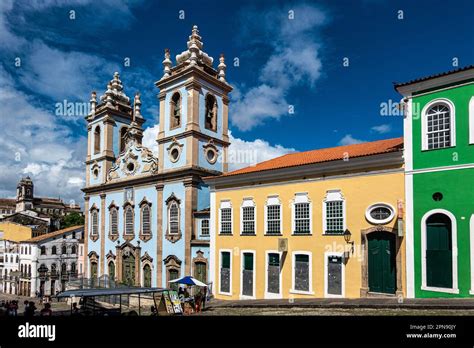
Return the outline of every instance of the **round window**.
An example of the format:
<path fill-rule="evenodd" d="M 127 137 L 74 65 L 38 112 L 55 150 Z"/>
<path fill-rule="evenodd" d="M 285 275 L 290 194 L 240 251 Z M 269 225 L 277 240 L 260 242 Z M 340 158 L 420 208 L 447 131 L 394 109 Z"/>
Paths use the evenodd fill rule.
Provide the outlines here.
<path fill-rule="evenodd" d="M 133 172 L 133 171 L 135 167 L 133 163 L 131 162 L 127 164 L 127 169 L 129 172 Z"/>
<path fill-rule="evenodd" d="M 178 160 L 180 154 L 178 148 L 173 148 L 171 151 L 171 158 L 174 162 Z"/>
<path fill-rule="evenodd" d="M 385 224 L 389 222 L 394 218 L 395 212 L 394 208 L 387 204 L 381 203 L 379 204 L 375 204 L 369 207 L 366 212 L 366 217 L 368 221 L 374 224 Z"/>
<path fill-rule="evenodd" d="M 213 163 L 211 164 L 215 163 L 217 158 L 215 150 L 211 149 L 208 149 L 206 153 L 206 155 L 208 162 Z"/>

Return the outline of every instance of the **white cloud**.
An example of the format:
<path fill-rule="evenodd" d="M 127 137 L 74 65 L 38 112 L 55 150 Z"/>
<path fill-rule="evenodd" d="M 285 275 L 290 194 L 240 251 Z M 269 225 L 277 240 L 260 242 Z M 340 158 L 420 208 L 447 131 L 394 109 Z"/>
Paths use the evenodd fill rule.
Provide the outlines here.
<path fill-rule="evenodd" d="M 278 157 L 288 153 L 295 152 L 295 148 L 286 148 L 280 145 L 271 145 L 268 141 L 261 139 L 256 139 L 251 141 L 247 141 L 233 136 L 231 131 L 229 129 L 229 137 L 230 145 L 228 150 L 229 170 L 230 171 L 257 164 L 257 163 Z M 156 156 L 158 155 L 158 146 L 156 140 L 159 129 L 159 124 L 145 129 L 142 144 L 153 151 Z"/>
<path fill-rule="evenodd" d="M 367 141 L 359 139 L 354 138 L 351 134 L 347 134 L 339 141 L 339 145 L 349 145 L 362 143 Z"/>
<path fill-rule="evenodd" d="M 391 124 L 381 124 L 383 125 L 374 126 L 370 129 L 373 131 L 379 134 L 385 134 L 391 132 L 392 128 Z"/>
<path fill-rule="evenodd" d="M 149 127 L 144 130 L 143 135 L 142 144 L 153 152 L 155 156 L 158 156 L 158 143 L 156 142 L 157 136 L 159 129 L 159 124 L 156 124 L 155 126 Z"/>
<path fill-rule="evenodd" d="M 263 15 L 259 13 L 245 13 L 244 20 L 248 27 L 244 29 L 244 35 L 253 35 L 252 40 L 262 29 L 261 38 L 272 52 L 258 74 L 259 84 L 250 88 L 244 93 L 237 92 L 232 94 L 231 115 L 232 124 L 242 131 L 250 130 L 270 119 L 279 119 L 288 113 L 289 104 L 287 97 L 292 88 L 303 85 L 313 88 L 315 83 L 321 74 L 322 64 L 319 56 L 320 44 L 317 42 L 318 38 L 315 32 L 326 20 L 325 14 L 316 7 L 309 5 L 300 5 L 293 8 L 295 19 L 289 19 L 287 12 L 281 9 L 275 9 Z M 257 23 L 259 27 L 253 28 Z"/>
<path fill-rule="evenodd" d="M 11 77 L 0 64 L 0 103 L 2 107 L 2 137 L 0 137 L 0 152 L 2 180 L 0 180 L 0 195 L 5 196 L 14 196 L 17 183 L 22 175 L 31 175 L 35 185 L 35 194 L 42 196 L 62 197 L 68 201 L 73 200 L 80 203 L 83 201 L 81 191 L 76 187 L 69 185 L 69 178 L 80 178 L 86 176 L 83 163 L 86 153 L 86 141 L 84 137 L 74 137 L 71 129 L 61 124 L 55 116 L 41 107 L 36 106 L 36 100 L 15 88 Z"/>
<path fill-rule="evenodd" d="M 236 170 L 245 167 L 257 164 L 257 163 L 278 157 L 288 153 L 295 152 L 295 148 L 286 148 L 280 145 L 271 145 L 269 142 L 262 139 L 256 139 L 252 141 L 248 141 L 238 138 L 233 137 L 231 131 L 229 131 L 229 140 L 231 144 L 229 147 L 229 171 Z"/>

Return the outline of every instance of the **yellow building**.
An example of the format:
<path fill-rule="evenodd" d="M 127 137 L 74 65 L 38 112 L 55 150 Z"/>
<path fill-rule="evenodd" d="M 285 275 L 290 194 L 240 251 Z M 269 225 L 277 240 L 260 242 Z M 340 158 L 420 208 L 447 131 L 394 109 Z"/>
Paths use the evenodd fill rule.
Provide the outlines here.
<path fill-rule="evenodd" d="M 7 240 L 17 242 L 25 240 L 34 237 L 33 232 L 33 228 L 30 226 L 25 226 L 18 223 L 10 222 L 0 222 L 0 240 Z"/>
<path fill-rule="evenodd" d="M 212 293 L 219 299 L 313 298 L 336 297 L 354 298 L 372 296 L 405 296 L 405 251 L 403 233 L 403 202 L 404 196 L 403 145 L 402 137 L 374 142 L 290 154 L 216 177 L 205 179 L 211 188 L 211 278 L 214 284 Z"/>

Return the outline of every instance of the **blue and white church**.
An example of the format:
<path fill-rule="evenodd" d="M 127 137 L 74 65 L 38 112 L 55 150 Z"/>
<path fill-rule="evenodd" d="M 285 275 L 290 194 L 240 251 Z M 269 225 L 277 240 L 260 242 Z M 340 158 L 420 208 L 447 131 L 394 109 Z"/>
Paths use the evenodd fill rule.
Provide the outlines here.
<path fill-rule="evenodd" d="M 169 50 L 165 50 L 163 76 L 154 84 L 159 90 L 159 131 L 157 137 L 158 153 L 142 145 L 144 117 L 141 112 L 141 101 L 138 93 L 131 99 L 125 93 L 119 74 L 115 73 L 104 94 L 99 99 L 94 91 L 90 101 L 91 111 L 87 117 L 88 143 L 86 163 L 85 210 L 85 277 L 94 279 L 101 277 L 128 285 L 148 287 L 169 287 L 168 281 L 186 275 L 192 275 L 204 282 L 209 282 L 209 252 L 210 234 L 209 217 L 210 193 L 202 178 L 221 174 L 227 171 L 228 129 L 228 95 L 232 89 L 225 79 L 226 66 L 222 54 L 215 69 L 212 58 L 203 51 L 203 44 L 196 25 L 187 43 L 187 50 L 176 56 L 176 65 L 171 61 Z"/>

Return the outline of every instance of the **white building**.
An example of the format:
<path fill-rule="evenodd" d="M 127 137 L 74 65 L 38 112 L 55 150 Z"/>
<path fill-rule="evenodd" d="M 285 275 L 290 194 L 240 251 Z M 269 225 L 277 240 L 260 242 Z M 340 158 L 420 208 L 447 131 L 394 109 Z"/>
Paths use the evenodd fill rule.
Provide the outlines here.
<path fill-rule="evenodd" d="M 19 269 L 19 262 L 18 243 L 13 241 L 7 240 L 0 240 L 0 273 L 2 276 L 2 285 L 1 290 L 5 293 L 16 294 L 17 284 L 18 279 L 16 273 Z"/>
<path fill-rule="evenodd" d="M 1 290 L 6 293 L 15 294 L 34 297 L 38 293 L 42 295 L 54 295 L 58 292 L 64 290 L 68 281 L 77 277 L 79 273 L 79 261 L 81 250 L 83 251 L 83 226 L 75 226 L 19 242 L 14 242 L 6 240 L 1 240 L 0 251 L 0 270 L 3 277 L 3 285 Z"/>

